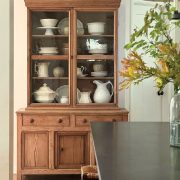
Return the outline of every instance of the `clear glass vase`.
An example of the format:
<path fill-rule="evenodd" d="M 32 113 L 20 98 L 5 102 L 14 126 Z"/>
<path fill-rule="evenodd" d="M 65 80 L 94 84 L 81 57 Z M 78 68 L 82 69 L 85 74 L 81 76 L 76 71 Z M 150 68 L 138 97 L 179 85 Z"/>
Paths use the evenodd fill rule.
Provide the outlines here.
<path fill-rule="evenodd" d="M 180 147 L 180 90 L 177 94 L 172 97 L 170 105 L 170 144 L 171 146 Z"/>

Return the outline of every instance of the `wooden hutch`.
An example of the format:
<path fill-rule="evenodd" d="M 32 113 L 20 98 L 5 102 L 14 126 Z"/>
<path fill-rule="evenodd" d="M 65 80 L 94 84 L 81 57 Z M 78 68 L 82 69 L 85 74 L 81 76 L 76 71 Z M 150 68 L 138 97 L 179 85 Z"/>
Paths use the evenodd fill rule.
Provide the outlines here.
<path fill-rule="evenodd" d="M 118 40 L 118 9 L 120 4 L 120 0 L 55 0 L 24 0 L 27 7 L 28 19 L 28 47 L 27 49 L 28 55 L 27 59 L 28 63 L 28 91 L 27 108 L 21 109 L 17 112 L 18 131 L 18 150 L 17 159 L 18 167 L 17 174 L 18 180 L 22 180 L 24 176 L 32 175 L 65 174 L 80 174 L 80 167 L 83 165 L 94 164 L 95 162 L 89 123 L 91 121 L 128 121 L 128 112 L 124 109 L 118 108 L 118 84 L 117 80 L 118 72 L 117 68 Z M 93 83 L 96 79 L 101 83 L 110 82 L 114 88 L 107 85 L 107 90 L 113 94 L 110 100 L 105 103 L 97 103 L 94 99 L 94 94 L 97 89 L 97 85 Z M 44 88 L 43 83 L 46 83 L 46 89 L 56 93 L 53 101 L 40 101 L 35 94 Z M 93 22 L 104 22 L 104 33 L 89 33 L 88 24 Z M 56 26 L 42 26 L 41 19 L 58 19 Z M 85 102 L 78 100 L 82 97 L 82 92 L 89 92 L 89 97 L 92 102 Z M 55 75 L 53 70 L 57 67 L 61 67 L 61 75 Z M 106 46 L 104 53 L 96 51 L 103 44 Z M 77 68 L 83 67 L 84 70 L 82 74 L 77 76 Z M 66 103 L 61 102 L 62 96 L 66 96 Z M 68 26 L 68 33 L 63 30 Z M 101 65 L 95 67 L 95 64 Z M 94 47 L 91 43 L 95 43 Z M 92 51 L 93 47 L 95 51 Z"/>

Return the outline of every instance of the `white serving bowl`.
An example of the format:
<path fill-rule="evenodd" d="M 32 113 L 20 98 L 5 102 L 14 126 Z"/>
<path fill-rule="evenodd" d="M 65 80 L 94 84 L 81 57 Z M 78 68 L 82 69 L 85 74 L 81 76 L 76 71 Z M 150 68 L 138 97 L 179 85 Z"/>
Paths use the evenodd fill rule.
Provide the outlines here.
<path fill-rule="evenodd" d="M 50 52 L 54 51 L 58 51 L 58 48 L 56 47 L 40 47 L 40 51 L 47 52 L 49 52 L 50 50 Z"/>
<path fill-rule="evenodd" d="M 46 83 L 44 83 L 43 86 L 41 86 L 38 90 L 34 92 L 34 97 L 37 102 L 44 103 L 48 103 L 53 102 L 56 95 L 56 92 L 55 92 L 51 89 L 48 87 Z"/>
<path fill-rule="evenodd" d="M 105 23 L 103 22 L 93 22 L 91 23 L 87 23 L 88 27 L 88 32 L 93 35 L 100 35 L 104 33 L 105 25 Z"/>
<path fill-rule="evenodd" d="M 58 19 L 40 19 L 41 25 L 44 27 L 55 27 L 57 25 Z"/>
<path fill-rule="evenodd" d="M 88 51 L 90 52 L 88 53 L 93 54 L 106 54 L 107 53 L 107 49 L 92 49 Z"/>
<path fill-rule="evenodd" d="M 91 72 L 91 76 L 98 77 L 102 77 L 107 76 L 107 71 L 100 71 L 98 72 Z"/>

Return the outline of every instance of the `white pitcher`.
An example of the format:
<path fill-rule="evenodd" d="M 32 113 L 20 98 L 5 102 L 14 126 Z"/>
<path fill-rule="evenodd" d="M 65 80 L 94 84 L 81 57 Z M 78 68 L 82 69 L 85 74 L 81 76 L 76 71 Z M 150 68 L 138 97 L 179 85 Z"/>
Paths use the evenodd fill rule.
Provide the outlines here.
<path fill-rule="evenodd" d="M 80 98 L 78 98 L 78 102 L 81 103 L 91 103 L 92 102 L 90 97 L 90 93 L 92 92 L 88 91 L 90 92 L 80 92 Z"/>
<path fill-rule="evenodd" d="M 49 77 L 48 72 L 48 67 L 50 63 L 48 62 L 38 62 L 40 63 L 36 63 L 35 66 L 35 72 L 37 73 L 38 77 Z"/>
<path fill-rule="evenodd" d="M 98 86 L 97 87 L 94 94 L 93 98 L 95 103 L 106 103 L 110 102 L 111 99 L 113 95 L 113 83 L 112 85 L 111 81 L 109 81 L 105 83 L 102 82 L 97 80 L 94 80 L 93 83 L 94 83 Z M 112 88 L 112 92 L 111 95 L 108 89 L 107 90 L 107 85 L 110 84 Z"/>

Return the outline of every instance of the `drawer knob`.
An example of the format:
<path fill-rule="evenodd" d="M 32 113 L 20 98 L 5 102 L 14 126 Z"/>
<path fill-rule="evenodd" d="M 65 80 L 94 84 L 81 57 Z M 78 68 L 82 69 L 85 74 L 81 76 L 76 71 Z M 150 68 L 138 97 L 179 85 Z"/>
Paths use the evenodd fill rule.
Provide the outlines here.
<path fill-rule="evenodd" d="M 62 146 L 61 151 L 64 151 L 64 148 Z"/>
<path fill-rule="evenodd" d="M 58 122 L 61 123 L 64 121 L 61 119 L 60 118 Z"/>
<path fill-rule="evenodd" d="M 86 123 L 88 122 L 87 119 L 84 119 L 83 122 Z"/>
<path fill-rule="evenodd" d="M 113 123 L 114 122 L 118 121 L 116 119 L 112 119 Z"/>
<path fill-rule="evenodd" d="M 30 119 L 30 123 L 34 123 L 34 119 Z"/>

